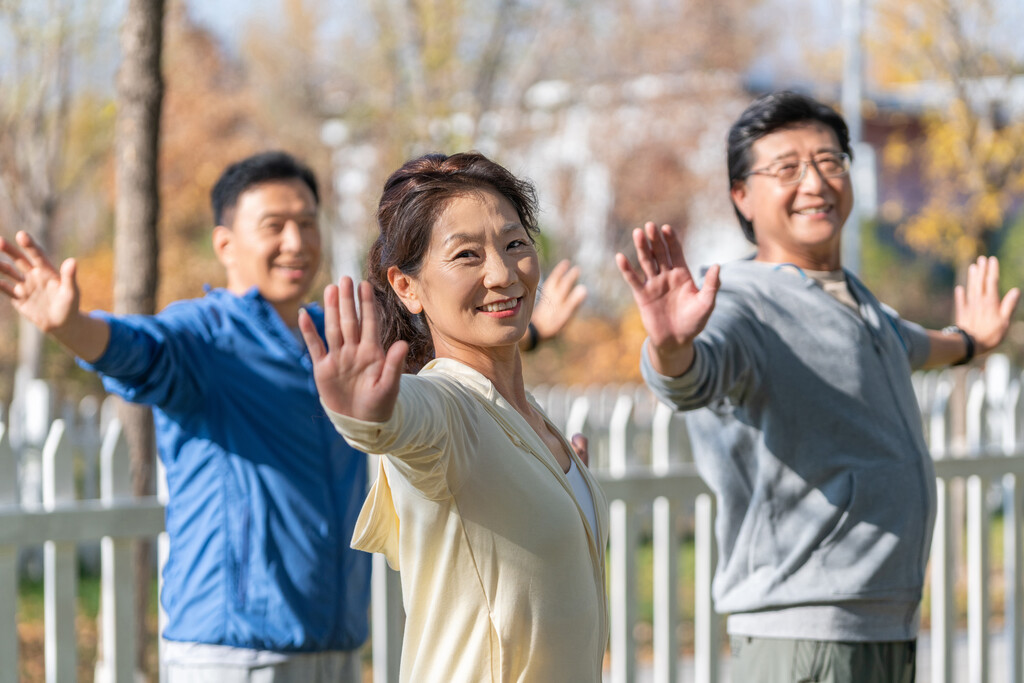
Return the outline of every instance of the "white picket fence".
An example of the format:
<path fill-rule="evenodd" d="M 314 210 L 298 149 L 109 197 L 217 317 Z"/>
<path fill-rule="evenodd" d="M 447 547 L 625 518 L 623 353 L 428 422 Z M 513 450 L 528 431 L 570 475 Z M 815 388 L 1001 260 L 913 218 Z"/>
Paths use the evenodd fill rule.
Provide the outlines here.
<path fill-rule="evenodd" d="M 612 632 L 608 680 L 618 683 L 637 681 L 639 669 L 652 669 L 646 677 L 660 683 L 680 681 L 680 632 L 693 629 L 693 680 L 702 683 L 721 682 L 722 624 L 712 608 L 709 590 L 715 561 L 714 503 L 694 470 L 682 419 L 657 403 L 643 387 L 602 386 L 590 388 L 541 387 L 534 391 L 557 423 L 589 436 L 592 463 L 611 502 L 609 559 Z M 914 378 L 936 467 L 939 509 L 931 564 L 931 682 L 953 683 L 964 669 L 970 683 L 1023 683 L 1024 588 L 1022 584 L 1022 477 L 1024 473 L 1024 409 L 1021 396 L 1021 374 L 1000 357 L 989 358 L 985 372 L 919 374 Z M 42 450 L 43 495 L 40 504 L 19 504 L 14 452 L 0 424 L 0 683 L 17 681 L 17 551 L 21 547 L 43 543 L 47 682 L 75 681 L 75 639 L 76 545 L 102 538 L 103 661 L 97 667 L 98 679 L 132 682 L 133 618 L 129 544 L 134 537 L 156 537 L 163 529 L 162 506 L 156 498 L 139 500 L 129 497 L 128 456 L 116 421 L 109 424 L 99 450 L 100 498 L 75 501 L 73 481 L 74 449 L 64 420 L 55 420 Z M 397 577 L 375 556 L 373 587 L 373 680 L 397 681 L 401 636 L 401 595 Z M 638 663 L 638 587 L 641 581 L 636 552 L 650 540 L 653 554 L 653 616 L 649 637 L 653 660 Z M 1003 518 L 1002 623 L 992 615 L 992 556 L 989 531 L 993 513 L 1001 509 Z M 955 661 L 955 592 L 959 575 L 967 576 L 967 662 Z M 692 576 L 681 576 L 679 550 L 683 533 L 693 533 L 697 564 Z M 680 605 L 682 584 L 693 585 L 692 623 L 682 623 Z M 950 405 L 957 379 L 966 382 L 966 406 L 958 415 Z M 999 628 L 1007 645 L 1005 661 L 993 661 L 991 639 Z M 958 441 L 952 437 L 956 420 L 963 420 L 965 437 Z M 957 552 L 958 529 L 965 529 L 963 553 Z M 963 506 L 958 504 L 957 488 L 966 489 Z"/>

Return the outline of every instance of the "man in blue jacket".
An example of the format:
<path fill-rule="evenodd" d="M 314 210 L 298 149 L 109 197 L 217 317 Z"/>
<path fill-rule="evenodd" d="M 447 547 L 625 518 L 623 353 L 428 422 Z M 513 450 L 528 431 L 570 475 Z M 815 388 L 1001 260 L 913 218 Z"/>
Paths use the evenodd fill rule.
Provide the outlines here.
<path fill-rule="evenodd" d="M 161 600 L 166 613 L 164 660 L 169 681 L 245 682 L 257 668 L 264 680 L 277 682 L 361 682 L 359 651 L 368 633 L 370 556 L 348 548 L 353 526 L 366 493 L 366 456 L 350 448 L 326 419 L 314 385 L 311 364 L 296 323 L 303 306 L 323 334 L 323 313 L 317 305 L 303 305 L 321 262 L 318 185 L 311 170 L 287 154 L 269 151 L 229 165 L 212 190 L 214 251 L 226 270 L 227 286 L 201 298 L 176 302 L 154 317 L 80 312 L 75 262 L 70 258 L 57 270 L 28 234 L 19 232 L 14 243 L 0 238 L 0 249 L 13 263 L 0 262 L 0 287 L 21 314 L 76 355 L 84 367 L 100 374 L 107 389 L 127 400 L 152 405 L 170 494 L 165 519 L 170 545 Z M 575 284 L 577 272 L 561 265 L 549 280 L 551 297 L 527 343 L 556 334 L 582 301 L 585 291 Z"/>

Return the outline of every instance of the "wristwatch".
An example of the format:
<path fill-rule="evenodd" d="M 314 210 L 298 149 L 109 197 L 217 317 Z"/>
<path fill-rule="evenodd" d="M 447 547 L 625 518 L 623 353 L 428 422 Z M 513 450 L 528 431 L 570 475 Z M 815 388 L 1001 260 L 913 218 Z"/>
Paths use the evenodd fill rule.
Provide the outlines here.
<path fill-rule="evenodd" d="M 973 337 L 968 333 L 956 325 L 951 325 L 942 329 L 942 334 L 952 334 L 957 333 L 961 335 L 964 341 L 966 349 L 964 357 L 951 365 L 955 366 L 964 365 L 972 360 L 975 354 L 976 347 Z"/>

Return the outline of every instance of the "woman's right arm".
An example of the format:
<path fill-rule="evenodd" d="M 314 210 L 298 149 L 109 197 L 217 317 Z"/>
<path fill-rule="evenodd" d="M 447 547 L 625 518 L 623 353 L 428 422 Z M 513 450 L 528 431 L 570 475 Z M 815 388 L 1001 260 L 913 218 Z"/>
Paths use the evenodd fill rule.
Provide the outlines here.
<path fill-rule="evenodd" d="M 352 280 L 344 276 L 337 285 L 328 285 L 324 293 L 326 349 L 309 316 L 304 310 L 300 312 L 299 325 L 314 365 L 314 379 L 324 406 L 335 413 L 367 422 L 387 422 L 391 417 L 396 401 L 408 345 L 403 341 L 396 342 L 386 353 L 379 340 L 376 308 L 371 286 L 365 281 L 360 283 L 359 290 L 362 318 L 357 315 Z"/>
<path fill-rule="evenodd" d="M 410 483 L 428 496 L 443 496 L 448 487 L 446 463 L 438 464 L 446 451 L 443 445 L 451 426 L 447 418 L 450 405 L 439 396 L 440 388 L 411 376 L 402 384 L 402 371 L 408 350 L 406 341 L 397 342 L 385 352 L 379 340 L 376 307 L 371 287 L 366 281 L 359 284 L 361 320 L 356 312 L 352 280 L 346 277 L 336 286 L 328 286 L 324 293 L 326 349 L 307 313 L 300 313 L 300 327 L 314 364 L 314 376 L 321 400 L 333 424 L 352 446 L 367 452 L 388 454 Z"/>

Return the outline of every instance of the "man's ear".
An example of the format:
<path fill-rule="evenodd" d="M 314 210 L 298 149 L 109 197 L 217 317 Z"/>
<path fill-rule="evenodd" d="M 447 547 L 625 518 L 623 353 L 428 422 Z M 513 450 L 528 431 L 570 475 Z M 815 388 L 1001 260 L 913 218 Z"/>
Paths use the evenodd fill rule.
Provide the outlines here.
<path fill-rule="evenodd" d="M 733 203 L 742 216 L 748 221 L 752 223 L 752 213 L 750 207 L 750 200 L 747 186 L 745 182 L 741 181 L 735 181 L 730 190 L 730 195 Z"/>
<path fill-rule="evenodd" d="M 214 251 L 221 264 L 226 268 L 230 267 L 234 260 L 233 245 L 234 232 L 229 228 L 223 225 L 219 225 L 214 228 L 212 235 L 212 242 Z"/>
<path fill-rule="evenodd" d="M 417 284 L 414 279 L 404 273 L 396 266 L 390 266 L 387 272 L 388 281 L 398 297 L 409 312 L 415 315 L 423 312 L 423 306 L 419 299 Z"/>

